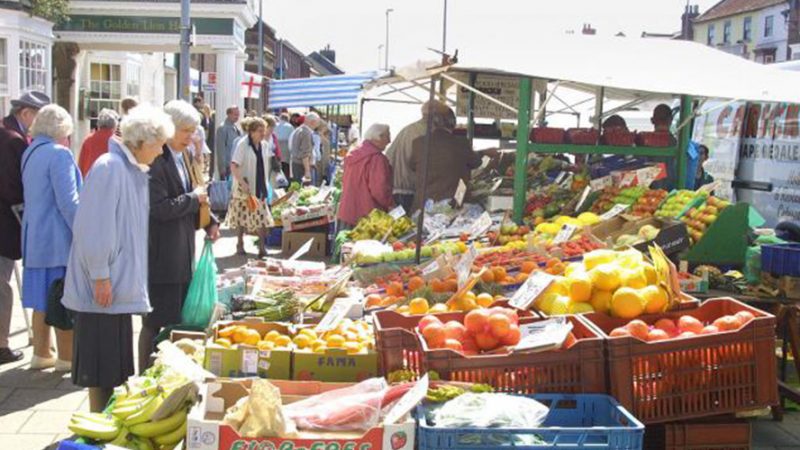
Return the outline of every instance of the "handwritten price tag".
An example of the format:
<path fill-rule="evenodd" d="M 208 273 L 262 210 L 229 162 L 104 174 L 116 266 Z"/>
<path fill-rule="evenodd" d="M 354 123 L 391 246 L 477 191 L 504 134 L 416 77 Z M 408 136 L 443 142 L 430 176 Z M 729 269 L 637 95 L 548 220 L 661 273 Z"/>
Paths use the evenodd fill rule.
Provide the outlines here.
<path fill-rule="evenodd" d="M 323 333 L 335 329 L 346 316 L 353 304 L 349 300 L 339 299 L 341 300 L 336 300 L 329 310 L 316 327 L 315 330 L 318 333 Z"/>
<path fill-rule="evenodd" d="M 596 179 L 590 180 L 590 185 L 593 190 L 600 190 L 613 184 L 611 176 L 606 176 Z"/>
<path fill-rule="evenodd" d="M 491 217 L 488 212 L 484 211 L 484 212 L 470 227 L 469 233 L 472 238 L 476 238 L 484 233 L 491 227 L 492 223 Z"/>
<path fill-rule="evenodd" d="M 311 238 L 292 255 L 289 259 L 291 261 L 295 260 L 301 257 L 307 253 L 308 253 L 315 238 Z"/>
<path fill-rule="evenodd" d="M 389 215 L 395 220 L 397 220 L 402 217 L 406 215 L 406 212 L 402 205 L 399 205 L 393 209 L 389 212 Z"/>
<path fill-rule="evenodd" d="M 559 244 L 568 241 L 572 236 L 577 228 L 577 226 L 573 224 L 564 224 L 559 232 L 558 232 L 553 241 L 554 244 Z"/>
<path fill-rule="evenodd" d="M 555 277 L 545 272 L 534 272 L 526 281 L 515 293 L 509 302 L 511 306 L 521 310 L 527 310 L 530 306 L 548 287 L 554 281 Z"/>
<path fill-rule="evenodd" d="M 415 386 L 408 391 L 386 415 L 384 420 L 384 424 L 394 424 L 411 411 L 415 406 L 421 402 L 427 393 L 429 386 L 429 379 L 427 374 L 416 382 Z"/>
<path fill-rule="evenodd" d="M 464 198 L 467 190 L 467 187 L 463 180 L 464 179 L 459 179 L 459 183 L 456 191 L 454 197 L 459 208 L 463 205 Z"/>
<path fill-rule="evenodd" d="M 584 189 L 578 202 L 575 208 L 576 211 L 579 211 L 588 197 L 591 191 L 591 186 L 587 185 Z"/>
<path fill-rule="evenodd" d="M 474 246 L 471 245 L 466 253 L 461 258 L 455 266 L 455 271 L 457 275 L 458 286 L 461 288 L 466 284 L 474 262 L 477 256 L 477 251 Z"/>
<path fill-rule="evenodd" d="M 605 213 L 600 216 L 601 220 L 605 221 L 617 216 L 618 215 L 629 208 L 630 205 L 622 204 L 617 204 Z"/>

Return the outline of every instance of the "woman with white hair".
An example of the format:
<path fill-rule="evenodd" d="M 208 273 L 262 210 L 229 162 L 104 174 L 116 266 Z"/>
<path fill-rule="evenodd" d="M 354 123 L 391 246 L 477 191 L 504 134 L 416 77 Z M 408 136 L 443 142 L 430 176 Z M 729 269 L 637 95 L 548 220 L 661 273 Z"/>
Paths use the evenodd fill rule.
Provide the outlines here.
<path fill-rule="evenodd" d="M 74 222 L 74 236 L 66 274 L 62 305 L 74 312 L 75 332 L 72 383 L 89 389 L 90 410 L 96 413 L 104 408 L 115 387 L 119 385 L 134 373 L 132 321 L 131 314 L 147 314 L 151 309 L 148 294 L 148 272 L 149 166 L 162 152 L 163 144 L 175 133 L 171 118 L 159 109 L 144 105 L 133 108 L 121 123 L 121 139 L 111 139 L 109 151 L 96 161 L 86 180 Z"/>
<path fill-rule="evenodd" d="M 72 330 L 56 330 L 58 357 L 57 361 L 52 355 L 50 342 L 51 328 L 45 321 L 48 297 L 53 285 L 64 277 L 73 236 L 73 222 L 78 206 L 81 176 L 72 153 L 68 147 L 73 128 L 73 121 L 66 110 L 52 103 L 42 108 L 34 120 L 30 130 L 33 140 L 22 156 L 21 168 L 25 206 L 22 224 L 22 238 L 23 282 L 22 298 L 24 307 L 33 309 L 33 354 L 30 369 L 41 369 L 55 366 L 56 371 L 69 371 L 71 367 L 72 351 Z"/>
<path fill-rule="evenodd" d="M 338 216 L 339 220 L 346 226 L 354 226 L 360 218 L 370 213 L 373 209 L 390 210 L 395 204 L 392 195 L 393 178 L 391 166 L 388 159 L 383 152 L 391 141 L 391 136 L 389 126 L 384 124 L 373 124 L 366 132 L 361 146 L 350 152 L 343 162 L 343 184 Z"/>
<path fill-rule="evenodd" d="M 85 179 L 90 169 L 98 157 L 108 151 L 109 140 L 114 134 L 117 128 L 119 120 L 119 116 L 115 110 L 104 108 L 98 114 L 96 123 L 97 129 L 85 139 L 81 147 L 78 163 L 81 173 Z"/>

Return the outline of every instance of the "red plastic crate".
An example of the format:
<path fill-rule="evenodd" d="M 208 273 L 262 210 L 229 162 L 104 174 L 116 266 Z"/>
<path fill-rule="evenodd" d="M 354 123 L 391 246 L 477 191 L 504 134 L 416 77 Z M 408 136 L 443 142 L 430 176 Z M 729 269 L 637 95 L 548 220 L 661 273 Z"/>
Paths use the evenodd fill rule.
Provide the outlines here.
<path fill-rule="evenodd" d="M 567 143 L 579 145 L 594 145 L 598 144 L 599 134 L 598 130 L 591 128 L 571 128 L 566 131 L 566 139 Z"/>
<path fill-rule="evenodd" d="M 612 129 L 603 133 L 602 138 L 602 142 L 604 145 L 615 146 L 633 146 L 635 143 L 636 134 L 632 132 L 620 129 Z"/>
<path fill-rule="evenodd" d="M 530 134 L 530 140 L 535 143 L 554 144 L 560 144 L 564 143 L 565 134 L 565 130 L 561 128 L 543 127 L 536 127 L 531 129 Z"/>
<path fill-rule="evenodd" d="M 663 131 L 659 132 L 638 132 L 636 139 L 637 146 L 650 147 L 667 147 L 671 146 L 673 139 L 671 133 Z"/>
<path fill-rule="evenodd" d="M 646 427 L 643 450 L 749 450 L 751 439 L 751 425 L 747 420 L 723 419 L 717 419 L 700 422 L 679 422 Z"/>
<path fill-rule="evenodd" d="M 483 383 L 491 385 L 498 391 L 502 392 L 522 394 L 545 393 L 606 393 L 606 380 L 603 355 L 604 341 L 597 333 L 578 316 L 567 316 L 574 326 L 573 333 L 578 340 L 570 349 L 531 353 L 466 356 L 449 349 L 428 349 L 423 339 L 418 338 L 422 349 L 422 365 L 426 371 L 435 371 L 445 380 L 474 383 Z M 540 318 L 521 318 L 520 325 L 545 320 Z"/>
<path fill-rule="evenodd" d="M 778 401 L 777 380 L 774 358 L 776 321 L 774 316 L 730 298 L 709 299 L 698 308 L 640 317 L 649 324 L 665 317 L 676 320 L 683 315 L 690 315 L 707 324 L 722 316 L 748 310 L 756 317 L 738 330 L 686 338 L 647 343 L 632 337 L 607 337 L 613 329 L 626 324 L 629 320 L 614 318 L 603 314 L 593 313 L 584 316 L 601 334 L 605 335 L 610 388 L 609 393 L 645 424 L 675 421 L 732 413 L 775 405 Z"/>

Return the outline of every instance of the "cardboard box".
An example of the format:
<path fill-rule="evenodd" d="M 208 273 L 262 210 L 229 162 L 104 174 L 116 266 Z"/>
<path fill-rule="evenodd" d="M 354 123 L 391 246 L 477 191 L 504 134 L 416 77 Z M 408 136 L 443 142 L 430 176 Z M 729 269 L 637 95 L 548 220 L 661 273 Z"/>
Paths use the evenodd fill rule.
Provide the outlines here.
<path fill-rule="evenodd" d="M 323 355 L 305 350 L 296 350 L 293 355 L 293 361 L 292 380 L 312 380 L 330 382 L 354 382 L 378 376 L 378 354 L 373 351 L 363 354 L 348 355 L 345 350 L 329 348 Z"/>
<path fill-rule="evenodd" d="M 322 258 L 327 255 L 328 245 L 327 246 L 328 236 L 327 232 L 284 232 L 282 238 L 282 252 L 284 256 L 288 258 L 292 255 L 309 240 L 314 238 L 310 249 L 302 258 Z"/>
<path fill-rule="evenodd" d="M 236 348 L 226 348 L 207 345 L 206 347 L 203 367 L 210 372 L 220 377 L 240 377 L 257 376 L 272 379 L 291 379 L 292 350 L 260 350 L 252 345 L 238 344 Z M 276 330 L 291 337 L 293 334 L 289 324 L 266 322 L 257 318 L 251 318 L 241 321 L 220 322 L 215 325 L 210 343 L 219 338 L 219 330 L 232 325 L 243 325 L 256 330 L 263 336 L 271 330 Z"/>
<path fill-rule="evenodd" d="M 780 279 L 780 288 L 786 298 L 791 299 L 800 299 L 800 277 L 782 276 Z"/>
<path fill-rule="evenodd" d="M 709 289 L 709 282 L 707 277 L 701 277 L 688 273 L 679 274 L 679 283 L 681 291 L 687 293 L 707 293 Z"/>
<path fill-rule="evenodd" d="M 595 225 L 591 229 L 591 233 L 599 239 L 613 245 L 619 236 L 626 234 L 637 234 L 640 228 L 646 225 L 652 225 L 660 230 L 655 239 L 634 245 L 633 248 L 647 254 L 649 245 L 655 243 L 659 245 L 666 255 L 676 254 L 690 246 L 686 225 L 679 221 L 663 219 L 654 217 L 642 219 L 638 219 L 632 216 L 621 215 Z"/>
<path fill-rule="evenodd" d="M 298 208 L 293 208 L 287 209 L 282 212 L 281 221 L 284 232 L 301 230 L 328 224 L 335 221 L 335 209 L 332 205 L 328 204 L 322 207 L 314 208 L 306 208 L 307 212 L 300 214 L 298 212 Z"/>
<path fill-rule="evenodd" d="M 409 418 L 396 424 L 377 426 L 363 432 L 301 432 L 300 437 L 287 439 L 279 438 L 243 438 L 231 427 L 222 423 L 226 410 L 237 402 L 241 398 L 247 395 L 250 384 L 249 380 L 216 380 L 206 383 L 201 390 L 201 401 L 190 411 L 187 421 L 186 449 L 196 450 L 292 449 L 321 450 L 331 449 L 346 450 L 413 450 L 415 446 L 415 421 Z M 323 383 L 309 381 L 295 382 L 291 381 L 269 380 L 281 390 L 283 403 L 288 404 L 306 397 L 331 390 L 349 386 L 349 384 Z"/>
<path fill-rule="evenodd" d="M 489 195 L 487 201 L 487 210 L 491 212 L 492 211 L 502 211 L 509 210 L 513 209 L 513 196 Z"/>
<path fill-rule="evenodd" d="M 230 301 L 234 296 L 246 294 L 246 275 L 244 270 L 240 269 L 236 269 L 224 273 L 218 276 L 217 281 L 217 292 L 218 302 L 230 306 Z"/>

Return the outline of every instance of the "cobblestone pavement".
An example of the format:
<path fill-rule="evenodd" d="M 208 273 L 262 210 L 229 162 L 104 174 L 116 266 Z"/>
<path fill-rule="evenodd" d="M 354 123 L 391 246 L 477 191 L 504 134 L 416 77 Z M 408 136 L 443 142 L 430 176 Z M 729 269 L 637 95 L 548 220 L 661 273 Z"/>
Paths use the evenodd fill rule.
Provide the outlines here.
<path fill-rule="evenodd" d="M 72 412 L 80 410 L 88 410 L 88 400 L 86 391 L 73 385 L 68 374 L 55 373 L 51 370 L 35 371 L 27 369 L 33 352 L 29 345 L 25 322 L 20 304 L 17 298 L 12 319 L 11 347 L 24 351 L 25 356 L 21 362 L 0 366 L 0 449 L 12 448 L 16 450 L 38 450 L 57 447 L 57 442 L 69 436 L 67 426 Z M 753 450 L 779 450 L 800 449 L 800 412 L 789 412 L 781 423 L 765 419 L 755 420 L 753 430 Z M 241 265 L 246 259 L 242 256 L 235 255 L 236 240 L 232 233 L 226 232 L 214 246 L 220 270 Z M 247 239 L 246 244 L 249 254 L 256 254 L 252 239 Z M 134 330 L 138 335 L 139 319 L 134 320 Z"/>

